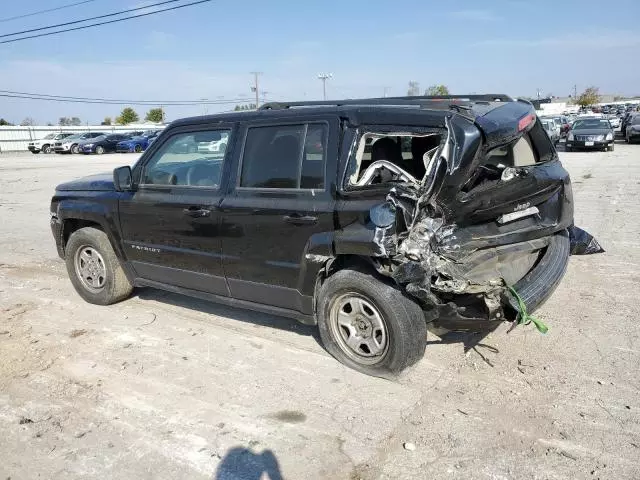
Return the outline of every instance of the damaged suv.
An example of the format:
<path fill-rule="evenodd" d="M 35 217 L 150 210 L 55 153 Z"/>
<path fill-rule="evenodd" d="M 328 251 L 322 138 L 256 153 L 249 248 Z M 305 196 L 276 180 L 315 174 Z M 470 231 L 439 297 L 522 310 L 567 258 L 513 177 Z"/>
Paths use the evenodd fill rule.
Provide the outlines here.
<path fill-rule="evenodd" d="M 266 104 L 259 111 L 188 118 L 171 123 L 133 167 L 118 167 L 112 174 L 93 176 L 59 185 L 51 202 L 51 227 L 75 290 L 88 302 L 105 305 L 126 299 L 136 286 L 152 287 L 293 318 L 318 327 L 325 348 L 340 361 L 369 375 L 388 376 L 400 372 L 424 356 L 428 327 L 460 331 L 492 330 L 502 321 L 514 321 L 524 305 L 532 312 L 548 298 L 564 276 L 575 232 L 587 235 L 574 227 L 571 182 L 531 104 L 501 95 L 457 97 L 416 97 Z M 227 148 L 217 151 L 182 146 L 208 144 L 227 138 Z"/>

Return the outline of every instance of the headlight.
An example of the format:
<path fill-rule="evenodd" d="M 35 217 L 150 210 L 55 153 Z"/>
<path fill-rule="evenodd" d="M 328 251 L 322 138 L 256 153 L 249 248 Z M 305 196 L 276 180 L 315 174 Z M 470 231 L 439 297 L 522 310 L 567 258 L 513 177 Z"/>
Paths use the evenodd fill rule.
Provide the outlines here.
<path fill-rule="evenodd" d="M 612 133 L 608 133 L 606 136 L 606 140 L 608 141 L 613 140 L 613 135 Z"/>
<path fill-rule="evenodd" d="M 383 228 L 389 227 L 395 221 L 396 215 L 395 207 L 391 204 L 389 202 L 377 205 L 371 208 L 369 214 L 372 223 L 378 227 Z"/>
<path fill-rule="evenodd" d="M 574 139 L 574 135 L 571 131 L 568 135 L 567 139 L 571 141 L 575 140 Z"/>
<path fill-rule="evenodd" d="M 93 143 L 89 143 L 84 145 L 86 147 L 93 147 L 94 145 Z"/>

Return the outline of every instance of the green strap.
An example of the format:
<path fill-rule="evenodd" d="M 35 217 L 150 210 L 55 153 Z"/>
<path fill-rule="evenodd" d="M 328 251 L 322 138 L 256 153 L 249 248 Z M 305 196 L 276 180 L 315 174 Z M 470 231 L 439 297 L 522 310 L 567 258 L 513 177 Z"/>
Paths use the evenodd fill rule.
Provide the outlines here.
<path fill-rule="evenodd" d="M 533 323 L 539 332 L 544 334 L 548 332 L 548 328 L 542 321 L 537 318 L 533 316 L 528 314 L 526 305 L 520 296 L 517 292 L 512 286 L 507 286 L 508 289 L 513 296 L 517 300 L 518 306 L 518 313 L 516 319 L 517 324 L 523 325 L 527 325 Z"/>

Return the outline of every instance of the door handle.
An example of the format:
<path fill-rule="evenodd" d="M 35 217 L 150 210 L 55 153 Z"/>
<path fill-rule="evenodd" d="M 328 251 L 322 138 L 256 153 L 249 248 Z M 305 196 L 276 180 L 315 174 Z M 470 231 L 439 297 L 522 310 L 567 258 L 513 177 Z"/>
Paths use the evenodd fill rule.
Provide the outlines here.
<path fill-rule="evenodd" d="M 315 225 L 318 221 L 318 217 L 314 216 L 303 215 L 294 213 L 289 215 L 284 216 L 283 219 L 286 223 L 289 223 L 295 225 Z"/>
<path fill-rule="evenodd" d="M 190 206 L 190 207 L 183 209 L 183 213 L 188 216 L 196 218 L 209 217 L 211 213 L 211 211 L 212 210 L 201 207 L 195 206 Z"/>

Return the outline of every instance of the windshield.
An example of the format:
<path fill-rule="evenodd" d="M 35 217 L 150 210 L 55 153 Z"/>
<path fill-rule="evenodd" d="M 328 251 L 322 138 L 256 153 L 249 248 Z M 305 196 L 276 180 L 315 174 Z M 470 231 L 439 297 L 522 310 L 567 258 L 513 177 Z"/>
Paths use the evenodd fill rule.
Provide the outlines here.
<path fill-rule="evenodd" d="M 65 141 L 69 141 L 78 139 L 82 138 L 82 135 L 80 134 L 73 134 L 75 135 L 68 136 L 63 139 Z"/>
<path fill-rule="evenodd" d="M 56 136 L 56 134 L 48 134 L 50 135 L 46 135 L 43 139 L 54 139 Z"/>
<path fill-rule="evenodd" d="M 573 128 L 574 130 L 583 129 L 609 129 L 610 125 L 609 121 L 604 119 L 587 119 L 583 120 L 579 120 L 575 122 Z"/>

